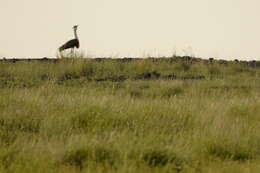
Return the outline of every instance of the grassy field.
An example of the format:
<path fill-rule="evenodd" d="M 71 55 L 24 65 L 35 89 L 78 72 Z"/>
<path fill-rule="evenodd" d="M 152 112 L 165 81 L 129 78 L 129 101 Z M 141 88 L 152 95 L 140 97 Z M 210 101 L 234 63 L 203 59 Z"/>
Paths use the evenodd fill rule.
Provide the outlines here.
<path fill-rule="evenodd" d="M 5 61 L 0 61 L 0 173 L 76 173 L 80 172 L 93 173 L 178 173 L 259 173 L 260 167 L 260 68 L 256 68 L 258 61 L 252 64 L 235 62 L 209 61 L 184 57 L 174 57 L 156 59 L 152 58 L 135 60 L 131 59 L 116 60 L 112 59 L 62 59 L 55 61 L 19 61 L 14 63 Z"/>

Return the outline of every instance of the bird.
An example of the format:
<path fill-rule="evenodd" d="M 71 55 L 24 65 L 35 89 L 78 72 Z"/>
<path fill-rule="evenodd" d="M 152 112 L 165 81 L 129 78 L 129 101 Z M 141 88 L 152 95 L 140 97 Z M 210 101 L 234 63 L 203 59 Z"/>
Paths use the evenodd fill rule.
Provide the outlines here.
<path fill-rule="evenodd" d="M 75 46 L 77 48 L 81 47 L 80 46 L 79 40 L 78 38 L 77 31 L 78 25 L 74 25 L 76 26 L 73 26 L 74 34 L 75 38 L 71 40 L 70 40 L 64 44 L 59 48 L 60 53 L 61 52 L 67 49 L 71 49 L 71 53 L 75 52 L 74 51 Z"/>

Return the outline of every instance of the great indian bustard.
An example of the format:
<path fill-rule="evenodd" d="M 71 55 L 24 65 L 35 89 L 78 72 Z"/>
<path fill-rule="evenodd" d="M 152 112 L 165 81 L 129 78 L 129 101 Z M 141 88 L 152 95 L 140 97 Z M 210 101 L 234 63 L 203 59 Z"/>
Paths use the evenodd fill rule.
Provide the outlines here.
<path fill-rule="evenodd" d="M 77 25 L 73 26 L 73 27 L 75 39 L 73 39 L 67 42 L 60 47 L 59 50 L 60 52 L 64 51 L 62 50 L 71 49 L 71 53 L 74 53 L 74 48 L 76 48 L 74 47 L 79 48 L 79 46 L 80 46 L 78 37 L 77 32 L 78 25 Z"/>

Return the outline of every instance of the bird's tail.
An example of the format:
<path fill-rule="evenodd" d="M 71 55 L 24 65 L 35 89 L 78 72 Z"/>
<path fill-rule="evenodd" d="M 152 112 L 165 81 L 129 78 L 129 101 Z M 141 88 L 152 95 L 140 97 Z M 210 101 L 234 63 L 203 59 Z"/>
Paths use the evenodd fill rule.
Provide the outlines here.
<path fill-rule="evenodd" d="M 64 46 L 64 45 L 59 48 L 59 52 L 63 51 L 65 49 Z"/>

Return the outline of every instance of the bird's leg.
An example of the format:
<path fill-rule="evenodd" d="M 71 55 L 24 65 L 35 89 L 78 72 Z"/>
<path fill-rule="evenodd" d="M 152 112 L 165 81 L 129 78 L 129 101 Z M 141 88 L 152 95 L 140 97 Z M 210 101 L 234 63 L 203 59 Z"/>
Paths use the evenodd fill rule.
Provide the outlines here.
<path fill-rule="evenodd" d="M 73 47 L 73 58 L 75 58 L 75 49 Z"/>

